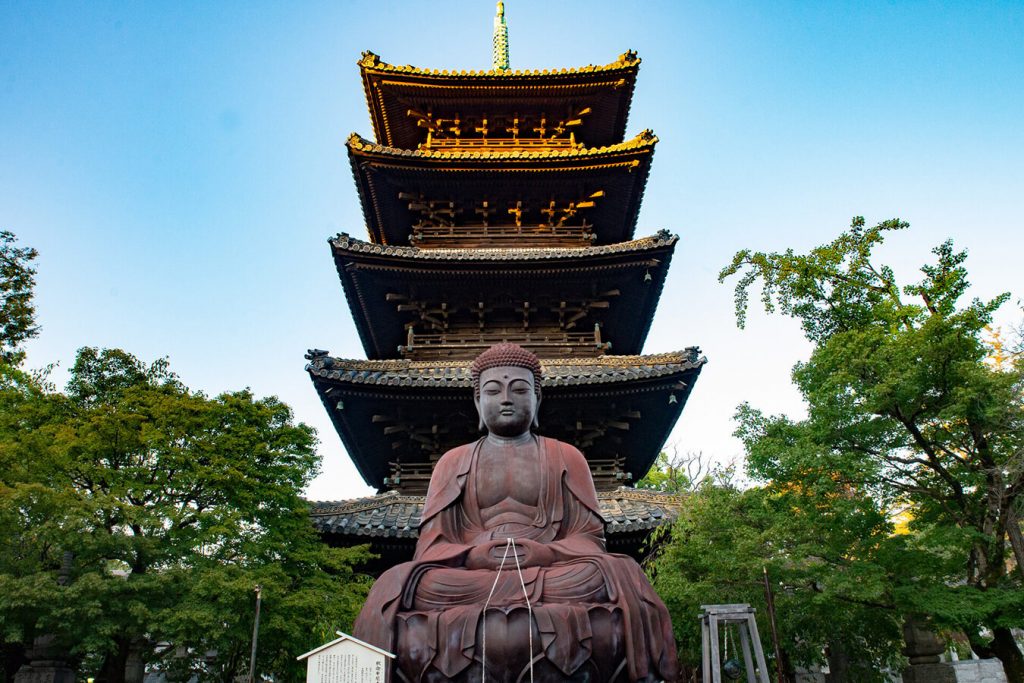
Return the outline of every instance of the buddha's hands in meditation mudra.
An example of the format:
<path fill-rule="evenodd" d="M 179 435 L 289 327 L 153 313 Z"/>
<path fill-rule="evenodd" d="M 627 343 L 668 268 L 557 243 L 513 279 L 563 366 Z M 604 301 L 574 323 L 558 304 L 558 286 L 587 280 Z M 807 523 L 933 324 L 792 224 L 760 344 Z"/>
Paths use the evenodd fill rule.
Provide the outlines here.
<path fill-rule="evenodd" d="M 503 566 L 507 569 L 515 567 L 518 559 L 518 566 L 522 568 L 550 566 L 555 560 L 555 552 L 545 544 L 528 539 L 513 540 L 514 545 L 509 549 L 507 540 L 498 540 L 490 541 L 474 546 L 466 558 L 465 565 L 467 569 L 497 569 Z"/>

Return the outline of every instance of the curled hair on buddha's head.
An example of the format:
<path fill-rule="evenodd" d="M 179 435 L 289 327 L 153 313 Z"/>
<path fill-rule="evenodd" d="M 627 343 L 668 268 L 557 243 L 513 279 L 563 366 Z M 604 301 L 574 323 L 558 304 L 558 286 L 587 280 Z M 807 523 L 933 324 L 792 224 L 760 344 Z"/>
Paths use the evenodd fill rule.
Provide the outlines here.
<path fill-rule="evenodd" d="M 498 367 L 518 367 L 530 370 L 534 377 L 534 390 L 539 399 L 542 370 L 540 362 L 534 353 L 514 343 L 500 343 L 490 347 L 481 353 L 473 362 L 470 368 L 475 399 L 480 397 L 480 376 L 483 371 Z"/>

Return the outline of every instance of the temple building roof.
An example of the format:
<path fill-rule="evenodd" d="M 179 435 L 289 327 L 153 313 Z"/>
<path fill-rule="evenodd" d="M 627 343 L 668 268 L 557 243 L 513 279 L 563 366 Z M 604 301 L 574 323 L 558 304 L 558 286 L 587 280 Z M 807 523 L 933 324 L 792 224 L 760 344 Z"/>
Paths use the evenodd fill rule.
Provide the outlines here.
<path fill-rule="evenodd" d="M 364 348 L 369 358 L 471 358 L 495 341 L 514 341 L 545 357 L 602 355 L 610 351 L 626 355 L 639 353 L 647 335 L 678 238 L 664 230 L 653 236 L 616 244 L 591 247 L 495 249 L 430 249 L 372 244 L 341 234 L 330 241 L 337 269 Z"/>
<path fill-rule="evenodd" d="M 393 490 L 376 496 L 343 501 L 310 501 L 310 517 L 321 538 L 332 546 L 348 546 L 369 543 L 372 551 L 380 556 L 366 570 L 377 575 L 389 567 L 412 558 L 425 499 L 424 495 L 405 495 Z M 646 541 L 654 530 L 678 518 L 681 501 L 678 495 L 625 487 L 598 492 L 598 500 L 606 526 L 606 542 L 609 551 L 629 554 L 639 560 L 649 551 Z"/>
<path fill-rule="evenodd" d="M 349 138 L 348 152 L 371 242 L 392 245 L 484 247 L 521 246 L 585 246 L 609 244 L 632 239 L 657 138 L 648 130 L 628 141 L 603 147 L 501 151 L 458 150 L 434 151 L 405 150 L 372 143 L 356 135 Z"/>
<path fill-rule="evenodd" d="M 428 465 L 454 446 L 475 440 L 479 436 L 477 416 L 473 405 L 469 361 L 349 360 L 330 357 L 325 351 L 312 350 L 306 368 L 352 460 L 367 483 L 384 491 L 395 468 Z M 596 462 L 621 463 L 621 481 L 639 481 L 653 463 L 680 414 L 706 360 L 695 347 L 680 352 L 643 356 L 605 356 L 583 359 L 544 359 L 539 433 L 576 445 L 596 469 Z"/>
<path fill-rule="evenodd" d="M 625 53 L 608 65 L 544 70 L 442 70 L 390 65 L 371 52 L 365 52 L 358 62 L 376 139 L 380 144 L 405 149 L 415 149 L 426 141 L 428 134 L 438 143 L 492 139 L 504 140 L 506 144 L 543 144 L 545 140 L 568 141 L 571 136 L 592 146 L 615 144 L 623 139 L 640 60 L 633 51 Z"/>
<path fill-rule="evenodd" d="M 634 253 L 675 244 L 679 237 L 663 230 L 654 235 L 612 244 L 589 247 L 525 247 L 433 248 L 427 249 L 397 245 L 383 245 L 356 239 L 345 233 L 340 233 L 328 242 L 338 251 L 389 256 L 426 261 L 447 262 L 480 261 L 484 262 L 515 261 L 554 261 L 563 260 L 570 263 L 574 260 L 590 257 Z"/>
<path fill-rule="evenodd" d="M 417 539 L 421 513 L 425 500 L 424 496 L 403 495 L 394 490 L 377 496 L 341 501 L 310 501 L 311 516 L 320 533 L 355 536 Z M 620 534 L 654 529 L 677 516 L 680 502 L 677 495 L 627 487 L 620 487 L 613 490 L 598 492 L 598 499 L 608 534 Z"/>
<path fill-rule="evenodd" d="M 579 146 L 563 149 L 552 148 L 480 150 L 465 148 L 438 150 L 429 149 L 423 150 L 398 148 L 377 143 L 366 139 L 355 133 L 351 133 L 346 143 L 350 151 L 354 151 L 406 159 L 410 158 L 442 163 L 447 166 L 454 160 L 472 160 L 496 166 L 504 166 L 510 162 L 549 159 L 571 159 L 591 157 L 603 158 L 618 153 L 653 148 L 658 139 L 648 128 L 631 139 L 603 146 Z"/>
<path fill-rule="evenodd" d="M 332 358 L 325 352 L 312 351 L 306 369 L 313 376 L 328 379 L 341 380 L 358 384 L 385 386 L 444 388 L 471 390 L 472 382 L 468 361 L 439 362 L 435 361 L 419 362 L 399 359 L 382 361 Z M 691 347 L 683 351 L 646 355 L 631 356 L 611 355 L 597 358 L 577 359 L 543 359 L 541 363 L 543 370 L 541 385 L 544 390 L 579 385 L 603 384 L 661 377 L 674 374 L 681 368 L 692 369 L 701 367 L 706 361 L 697 348 Z"/>

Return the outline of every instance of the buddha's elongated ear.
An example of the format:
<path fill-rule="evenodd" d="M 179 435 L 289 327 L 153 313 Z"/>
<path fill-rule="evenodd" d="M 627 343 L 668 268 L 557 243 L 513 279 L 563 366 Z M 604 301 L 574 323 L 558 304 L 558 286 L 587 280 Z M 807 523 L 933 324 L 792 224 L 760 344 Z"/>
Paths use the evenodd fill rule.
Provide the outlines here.
<path fill-rule="evenodd" d="M 531 425 L 531 429 L 539 429 L 539 411 L 541 403 L 541 397 L 539 389 L 537 391 L 537 400 L 535 409 Z"/>
<path fill-rule="evenodd" d="M 485 431 L 486 428 L 483 420 L 482 415 L 480 404 L 480 399 L 479 394 L 475 394 L 474 399 L 474 403 L 478 416 L 478 431 Z"/>

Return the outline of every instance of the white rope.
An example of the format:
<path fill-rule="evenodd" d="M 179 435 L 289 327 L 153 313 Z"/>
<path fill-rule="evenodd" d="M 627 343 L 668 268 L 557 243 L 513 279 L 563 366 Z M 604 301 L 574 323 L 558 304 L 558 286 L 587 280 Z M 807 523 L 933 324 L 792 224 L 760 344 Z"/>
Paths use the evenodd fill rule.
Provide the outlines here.
<path fill-rule="evenodd" d="M 506 545 L 504 554 L 489 595 L 483 609 L 481 622 L 482 640 L 482 649 L 481 662 L 482 666 L 481 675 L 481 683 L 485 683 L 486 663 L 486 611 L 498 583 L 511 543 L 510 537 Z"/>
<path fill-rule="evenodd" d="M 528 612 L 529 665 L 530 669 L 530 683 L 534 683 L 533 672 L 533 649 L 532 630 L 533 626 L 532 607 L 529 600 L 524 578 L 521 569 L 518 558 L 518 554 L 512 553 L 516 562 L 516 566 Z M 510 537 L 507 544 L 512 545 L 512 540 Z"/>
<path fill-rule="evenodd" d="M 514 548 L 513 538 L 508 537 L 501 563 L 496 573 L 496 577 L 483 609 L 481 625 L 482 639 L 481 664 L 481 683 L 486 683 L 486 612 L 494 593 L 510 549 Z M 529 660 L 530 682 L 534 683 L 533 664 L 533 648 L 532 629 L 533 625 L 532 608 L 528 596 L 522 571 L 519 562 L 517 553 L 513 552 L 517 570 L 528 611 Z"/>

